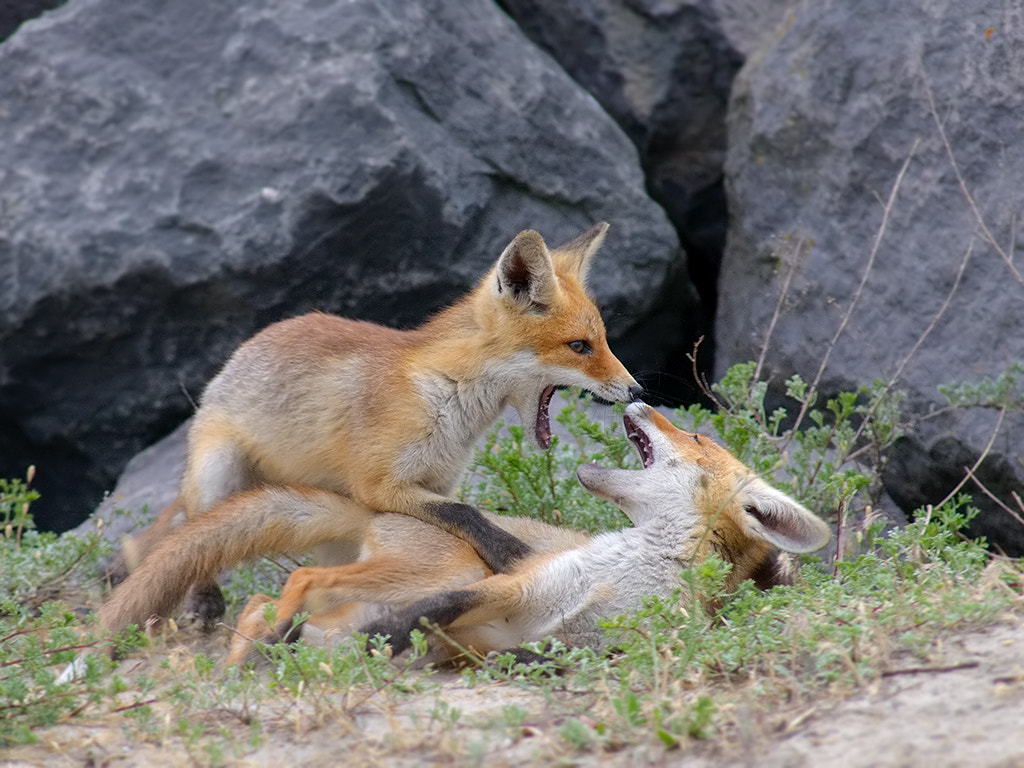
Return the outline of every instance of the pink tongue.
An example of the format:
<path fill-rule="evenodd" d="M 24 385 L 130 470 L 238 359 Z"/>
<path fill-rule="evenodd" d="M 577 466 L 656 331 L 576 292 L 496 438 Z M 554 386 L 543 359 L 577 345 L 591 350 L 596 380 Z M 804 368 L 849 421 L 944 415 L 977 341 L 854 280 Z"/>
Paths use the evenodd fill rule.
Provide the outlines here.
<path fill-rule="evenodd" d="M 549 448 L 551 437 L 551 432 L 549 414 L 549 406 L 556 387 L 549 386 L 541 393 L 539 404 L 535 429 L 535 436 L 539 445 L 545 449 Z"/>

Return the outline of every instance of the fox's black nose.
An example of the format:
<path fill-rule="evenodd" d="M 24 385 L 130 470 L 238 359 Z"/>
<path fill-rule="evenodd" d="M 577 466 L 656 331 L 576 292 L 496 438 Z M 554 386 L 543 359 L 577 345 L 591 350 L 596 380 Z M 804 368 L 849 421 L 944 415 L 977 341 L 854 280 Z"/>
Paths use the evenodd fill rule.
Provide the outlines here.
<path fill-rule="evenodd" d="M 635 402 L 641 400 L 642 396 L 644 393 L 644 388 L 638 384 L 629 387 L 628 392 L 629 397 L 631 402 Z"/>

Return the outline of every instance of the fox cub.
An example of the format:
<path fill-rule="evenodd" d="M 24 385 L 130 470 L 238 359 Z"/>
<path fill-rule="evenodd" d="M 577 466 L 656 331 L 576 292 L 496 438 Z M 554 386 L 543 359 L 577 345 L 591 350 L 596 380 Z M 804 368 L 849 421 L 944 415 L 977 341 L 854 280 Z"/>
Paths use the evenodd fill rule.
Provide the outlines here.
<path fill-rule="evenodd" d="M 372 515 L 350 508 L 351 533 L 362 545 L 360 562 L 333 568 L 300 568 L 291 574 L 278 601 L 260 594 L 252 598 L 241 616 L 229 660 L 240 663 L 252 653 L 254 640 L 293 639 L 292 620 L 301 612 L 311 612 L 300 632 L 311 626 L 323 632 L 363 632 L 388 636 L 395 654 L 408 647 L 410 632 L 424 620 L 443 629 L 443 637 L 433 637 L 434 660 L 447 661 L 467 649 L 481 655 L 552 636 L 569 645 L 601 645 L 597 619 L 637 611 L 647 596 L 669 597 L 681 585 L 680 571 L 714 551 L 732 566 L 726 586 L 729 591 L 748 578 L 763 588 L 790 581 L 789 559 L 777 551 L 810 552 L 825 546 L 831 538 L 830 527 L 791 498 L 768 485 L 711 438 L 679 430 L 653 408 L 636 402 L 626 408 L 623 421 L 626 434 L 640 452 L 642 470 L 611 469 L 588 463 L 578 467 L 578 479 L 588 491 L 619 506 L 636 527 L 593 536 L 528 519 L 487 515 L 488 521 L 529 544 L 534 554 L 517 562 L 508 573 L 494 575 L 470 546 L 453 536 L 405 515 Z M 287 498 L 262 497 L 257 505 L 286 507 L 304 523 L 337 514 L 324 492 L 304 497 L 292 490 Z M 233 526 L 230 512 L 221 507 L 219 525 L 226 531 Z M 274 603 L 277 626 L 268 626 L 265 617 L 268 604 Z"/>
<path fill-rule="evenodd" d="M 517 234 L 473 291 L 417 329 L 403 331 L 315 312 L 271 325 L 241 346 L 205 390 L 188 435 L 188 454 L 179 497 L 131 549 L 137 565 L 100 612 L 101 623 L 112 633 L 172 611 L 191 589 L 191 614 L 209 624 L 222 615 L 225 603 L 215 580 L 219 571 L 248 558 L 285 551 L 306 552 L 325 543 L 337 551 L 326 560 L 349 563 L 357 553 L 337 543 L 356 540 L 373 513 L 398 513 L 464 540 L 477 563 L 493 572 L 506 572 L 532 553 L 514 531 L 450 496 L 468 465 L 475 444 L 508 404 L 517 409 L 529 437 L 541 449 L 550 445 L 549 403 L 557 387 L 578 386 L 607 401 L 630 402 L 640 397 L 641 388 L 609 348 L 601 316 L 586 292 L 587 270 L 608 229 L 603 222 L 552 252 L 536 231 Z M 180 534 L 167 534 L 179 510 L 188 520 Z M 217 527 L 230 518 L 231 529 Z"/>

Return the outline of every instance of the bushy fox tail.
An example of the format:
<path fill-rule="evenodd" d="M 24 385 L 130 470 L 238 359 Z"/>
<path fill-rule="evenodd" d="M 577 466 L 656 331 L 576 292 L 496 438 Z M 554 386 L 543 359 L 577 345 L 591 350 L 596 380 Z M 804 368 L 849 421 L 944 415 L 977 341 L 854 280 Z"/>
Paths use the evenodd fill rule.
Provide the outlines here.
<path fill-rule="evenodd" d="M 98 613 L 103 628 L 116 635 L 132 624 L 141 626 L 152 616 L 165 617 L 179 605 L 193 584 L 210 582 L 222 571 L 259 556 L 306 553 L 318 544 L 334 541 L 361 542 L 375 513 L 345 497 L 323 490 L 299 486 L 266 486 L 238 494 L 165 536 L 117 589 Z"/>

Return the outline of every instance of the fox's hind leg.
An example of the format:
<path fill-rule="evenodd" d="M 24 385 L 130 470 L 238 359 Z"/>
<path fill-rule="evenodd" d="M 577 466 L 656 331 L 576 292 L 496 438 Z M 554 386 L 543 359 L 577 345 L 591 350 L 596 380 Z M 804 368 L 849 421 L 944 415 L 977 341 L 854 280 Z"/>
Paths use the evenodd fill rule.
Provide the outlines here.
<path fill-rule="evenodd" d="M 275 606 L 275 627 L 270 627 L 265 618 L 265 608 L 270 599 L 263 595 L 253 596 L 238 622 L 239 640 L 233 644 L 230 661 L 236 662 L 245 659 L 252 640 L 291 642 L 298 639 L 305 627 L 293 627 L 294 618 L 305 611 L 311 614 L 307 624 L 325 632 L 352 631 L 357 627 L 348 623 L 354 614 L 345 607 L 358 603 L 402 606 L 438 593 L 477 582 L 488 573 L 483 564 L 470 547 L 457 539 L 427 531 L 440 539 L 441 546 L 427 549 L 401 549 L 399 555 L 379 554 L 362 561 L 335 567 L 301 567 L 291 573 Z M 388 528 L 377 535 L 398 532 Z M 398 526 L 419 526 L 410 522 Z"/>
<path fill-rule="evenodd" d="M 191 519 L 211 509 L 234 494 L 254 487 L 257 482 L 257 473 L 242 447 L 224 436 L 226 430 L 197 418 L 189 432 L 189 449 L 179 497 L 160 513 L 152 525 L 123 544 L 121 550 L 108 568 L 108 578 L 114 586 L 125 580 L 160 542 L 176 529 L 182 519 Z M 210 630 L 223 615 L 226 608 L 224 597 L 216 581 L 207 581 L 190 588 L 183 618 L 201 623 L 204 629 Z"/>
<path fill-rule="evenodd" d="M 442 636 L 440 645 L 448 657 L 454 657 L 465 649 L 481 657 L 492 651 L 504 650 L 532 638 L 528 629 L 529 617 L 524 608 L 528 607 L 527 596 L 531 582 L 529 574 L 497 574 L 463 588 L 452 590 L 426 598 L 360 629 L 371 638 L 377 635 L 389 637 L 393 653 L 397 655 L 411 646 L 410 633 L 417 628 L 428 633 L 438 630 Z"/>
<path fill-rule="evenodd" d="M 189 454 L 182 482 L 180 501 L 188 519 L 192 519 L 206 512 L 237 493 L 253 488 L 258 482 L 257 472 L 243 448 L 225 435 L 226 430 L 197 417 L 189 435 Z M 183 618 L 200 624 L 205 631 L 211 630 L 225 613 L 226 604 L 222 591 L 214 579 L 192 585 L 187 597 Z"/>

